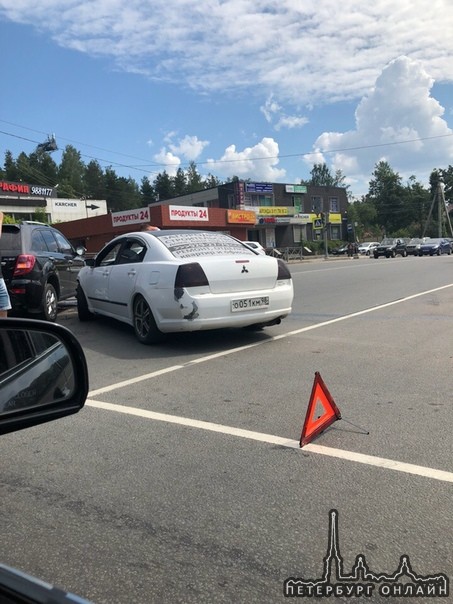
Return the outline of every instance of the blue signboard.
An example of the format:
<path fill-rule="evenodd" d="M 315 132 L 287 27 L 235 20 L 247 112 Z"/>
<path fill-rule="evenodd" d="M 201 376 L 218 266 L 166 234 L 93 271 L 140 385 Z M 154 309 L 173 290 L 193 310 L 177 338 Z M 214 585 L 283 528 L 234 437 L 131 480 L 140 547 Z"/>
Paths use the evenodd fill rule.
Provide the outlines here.
<path fill-rule="evenodd" d="M 273 193 L 273 185 L 268 183 L 247 183 L 245 184 L 246 190 L 246 192 L 259 193 Z"/>

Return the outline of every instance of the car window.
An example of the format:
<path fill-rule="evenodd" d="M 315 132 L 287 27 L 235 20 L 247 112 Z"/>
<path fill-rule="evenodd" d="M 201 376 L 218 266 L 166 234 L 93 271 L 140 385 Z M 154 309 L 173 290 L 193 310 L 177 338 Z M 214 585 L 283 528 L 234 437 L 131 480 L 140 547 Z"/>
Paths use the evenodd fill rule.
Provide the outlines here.
<path fill-rule="evenodd" d="M 220 233 L 208 233 L 183 233 L 167 235 L 163 234 L 158 236 L 159 240 L 163 243 L 176 258 L 183 258 L 209 256 L 225 256 L 229 255 L 240 256 L 248 255 L 256 257 L 256 253 L 236 239 Z"/>
<path fill-rule="evenodd" d="M 53 231 L 53 235 L 54 235 L 57 241 L 60 252 L 68 254 L 69 253 L 74 253 L 74 250 L 71 244 L 61 233 L 57 231 Z"/>
<path fill-rule="evenodd" d="M 46 243 L 41 233 L 42 232 L 38 230 L 34 230 L 32 233 L 31 242 L 31 251 L 49 251 L 47 247 Z"/>
<path fill-rule="evenodd" d="M 109 266 L 115 264 L 119 253 L 122 246 L 122 242 L 118 242 L 110 246 L 105 249 L 97 256 L 95 266 Z"/>
<path fill-rule="evenodd" d="M 142 262 L 146 252 L 146 245 L 142 242 L 138 240 L 127 240 L 124 245 L 121 251 L 117 260 L 117 264 L 122 264 Z"/>
<path fill-rule="evenodd" d="M 40 229 L 39 231 L 44 239 L 46 243 L 47 247 L 50 252 L 58 252 L 58 245 L 56 240 L 53 234 L 50 230 L 46 230 Z"/>
<path fill-rule="evenodd" d="M 11 252 L 21 250 L 21 234 L 20 230 L 17 225 L 3 224 L 2 229 L 2 235 L 0 238 L 0 250 L 5 251 L 7 250 Z"/>

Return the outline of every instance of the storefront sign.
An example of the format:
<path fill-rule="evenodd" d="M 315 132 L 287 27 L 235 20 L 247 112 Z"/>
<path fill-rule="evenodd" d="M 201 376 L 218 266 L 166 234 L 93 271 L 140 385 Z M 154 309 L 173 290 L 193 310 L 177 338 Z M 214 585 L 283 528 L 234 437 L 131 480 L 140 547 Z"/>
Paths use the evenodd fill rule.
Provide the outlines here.
<path fill-rule="evenodd" d="M 209 218 L 208 209 L 204 207 L 179 206 L 169 205 L 169 216 L 170 220 L 185 221 L 201 221 L 208 222 Z"/>
<path fill-rule="evenodd" d="M 53 197 L 54 187 L 44 187 L 35 185 L 31 185 L 22 183 L 17 183 L 4 181 L 0 181 L 0 195 L 7 195 L 12 193 L 16 194 L 20 196 L 21 195 L 49 197 Z"/>
<path fill-rule="evenodd" d="M 258 221 L 260 225 L 261 224 L 275 224 L 277 219 L 275 218 L 277 217 L 260 217 Z"/>
<path fill-rule="evenodd" d="M 254 211 L 227 210 L 227 219 L 228 223 L 232 223 L 239 224 L 237 223 L 250 224 L 255 224 L 256 220 L 256 215 Z"/>
<path fill-rule="evenodd" d="M 253 193 L 273 193 L 273 185 L 268 183 L 246 183 L 245 186 L 246 188 L 246 192 Z"/>
<path fill-rule="evenodd" d="M 282 215 L 289 216 L 289 208 L 285 206 L 262 206 L 258 208 L 259 215 L 263 216 L 284 216 Z"/>
<path fill-rule="evenodd" d="M 150 220 L 150 216 L 149 207 L 144 208 L 136 209 L 112 213 L 112 224 L 114 227 L 123 226 L 130 224 L 137 224 L 147 222 Z"/>
<path fill-rule="evenodd" d="M 306 194 L 307 192 L 307 187 L 304 185 L 285 185 L 285 192 L 290 193 Z"/>

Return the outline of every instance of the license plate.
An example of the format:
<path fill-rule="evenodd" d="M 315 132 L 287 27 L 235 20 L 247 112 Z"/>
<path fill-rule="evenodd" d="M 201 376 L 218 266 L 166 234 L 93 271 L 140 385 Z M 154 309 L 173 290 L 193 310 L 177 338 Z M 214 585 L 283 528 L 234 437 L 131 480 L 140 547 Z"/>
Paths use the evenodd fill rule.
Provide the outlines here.
<path fill-rule="evenodd" d="M 250 310 L 254 310 L 260 308 L 265 308 L 269 306 L 269 296 L 264 296 L 262 297 L 248 298 L 237 300 L 231 301 L 231 312 L 236 312 Z"/>

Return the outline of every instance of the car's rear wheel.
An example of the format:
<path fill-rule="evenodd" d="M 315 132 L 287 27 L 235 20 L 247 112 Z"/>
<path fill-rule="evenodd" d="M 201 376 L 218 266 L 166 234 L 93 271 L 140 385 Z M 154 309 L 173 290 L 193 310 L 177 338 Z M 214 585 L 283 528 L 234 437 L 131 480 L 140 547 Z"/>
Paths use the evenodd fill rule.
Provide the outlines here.
<path fill-rule="evenodd" d="M 78 317 L 80 321 L 86 321 L 91 320 L 95 315 L 89 310 L 87 300 L 82 288 L 79 283 L 77 286 L 76 293 L 77 305 Z"/>
<path fill-rule="evenodd" d="M 39 313 L 39 317 L 44 320 L 53 322 L 57 319 L 58 303 L 58 298 L 57 293 L 54 287 L 51 283 L 46 283 L 44 287 L 43 295 L 42 299 L 41 308 Z"/>
<path fill-rule="evenodd" d="M 153 344 L 161 342 L 164 338 L 164 334 L 158 329 L 151 310 L 147 302 L 142 296 L 138 296 L 134 301 L 133 310 L 133 325 L 136 337 L 142 344 Z"/>

